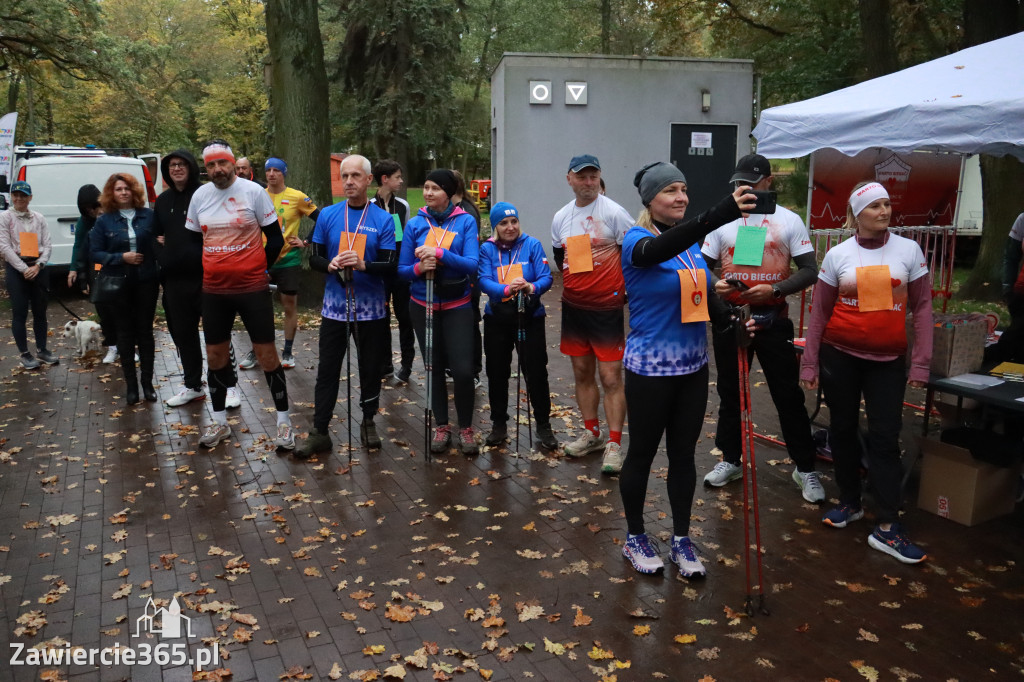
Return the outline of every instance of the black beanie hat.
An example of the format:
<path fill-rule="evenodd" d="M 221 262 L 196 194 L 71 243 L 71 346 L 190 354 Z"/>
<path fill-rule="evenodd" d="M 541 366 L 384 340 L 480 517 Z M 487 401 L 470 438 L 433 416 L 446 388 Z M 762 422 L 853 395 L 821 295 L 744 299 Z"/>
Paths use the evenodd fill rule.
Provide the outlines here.
<path fill-rule="evenodd" d="M 426 180 L 431 181 L 440 186 L 450 199 L 455 194 L 458 185 L 454 173 L 448 169 L 435 169 L 427 175 Z"/>

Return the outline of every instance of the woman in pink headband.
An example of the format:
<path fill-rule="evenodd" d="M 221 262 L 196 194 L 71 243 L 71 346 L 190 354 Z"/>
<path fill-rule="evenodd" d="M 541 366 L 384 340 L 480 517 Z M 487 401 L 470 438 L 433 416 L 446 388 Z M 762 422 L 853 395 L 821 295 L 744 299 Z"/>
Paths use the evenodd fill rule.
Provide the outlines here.
<path fill-rule="evenodd" d="M 830 438 L 840 503 L 824 515 L 823 522 L 838 529 L 863 518 L 860 468 L 862 459 L 859 414 L 862 397 L 868 419 L 866 446 L 869 482 L 877 505 L 877 524 L 868 539 L 868 545 L 905 563 L 918 563 L 927 558 L 923 550 L 910 542 L 898 518 L 903 497 L 900 440 L 905 386 L 923 387 L 929 378 L 932 342 L 931 285 L 924 256 L 917 242 L 888 232 L 892 212 L 888 192 L 877 182 L 857 184 L 848 202 L 846 228 L 854 230 L 854 235 L 825 254 L 815 291 L 801 368 L 801 386 L 814 391 L 821 385 L 830 414 Z M 913 313 L 915 340 L 908 377 L 906 322 L 908 311 Z"/>

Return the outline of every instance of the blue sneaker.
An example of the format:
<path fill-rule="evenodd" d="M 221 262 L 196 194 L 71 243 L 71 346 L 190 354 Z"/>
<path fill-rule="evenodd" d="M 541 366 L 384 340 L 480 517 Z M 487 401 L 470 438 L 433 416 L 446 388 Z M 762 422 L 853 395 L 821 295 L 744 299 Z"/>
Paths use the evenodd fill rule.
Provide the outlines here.
<path fill-rule="evenodd" d="M 864 515 L 862 508 L 846 504 L 841 504 L 828 511 L 822 518 L 823 523 L 836 528 L 845 528 L 848 523 L 862 519 Z"/>
<path fill-rule="evenodd" d="M 671 561 L 677 565 L 682 576 L 687 578 L 696 577 L 706 577 L 706 571 L 703 565 L 696 555 L 692 542 L 688 536 L 680 537 L 674 536 L 672 542 L 670 555 Z"/>
<path fill-rule="evenodd" d="M 664 569 L 664 563 L 654 545 L 654 541 L 645 534 L 628 535 L 622 551 L 624 557 L 628 559 L 636 571 L 645 574 L 654 574 Z"/>
<path fill-rule="evenodd" d="M 892 556 L 903 563 L 914 564 L 924 561 L 927 557 L 923 550 L 910 542 L 899 523 L 893 523 L 889 531 L 882 531 L 878 525 L 869 537 L 868 542 L 871 547 Z"/>

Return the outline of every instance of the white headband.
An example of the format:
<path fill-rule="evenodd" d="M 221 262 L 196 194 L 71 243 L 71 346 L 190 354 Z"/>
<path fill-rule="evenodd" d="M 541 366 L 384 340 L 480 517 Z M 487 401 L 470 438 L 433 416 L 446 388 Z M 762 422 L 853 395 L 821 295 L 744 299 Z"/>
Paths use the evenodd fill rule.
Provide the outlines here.
<path fill-rule="evenodd" d="M 854 191 L 849 198 L 849 204 L 855 217 L 865 208 L 872 203 L 880 199 L 889 199 L 889 195 L 883 186 L 876 182 L 872 182 Z"/>
<path fill-rule="evenodd" d="M 204 163 L 218 159 L 225 159 L 229 161 L 233 164 L 235 163 L 235 158 L 231 149 L 229 146 L 217 143 L 214 143 L 207 146 L 203 151 L 203 157 Z"/>

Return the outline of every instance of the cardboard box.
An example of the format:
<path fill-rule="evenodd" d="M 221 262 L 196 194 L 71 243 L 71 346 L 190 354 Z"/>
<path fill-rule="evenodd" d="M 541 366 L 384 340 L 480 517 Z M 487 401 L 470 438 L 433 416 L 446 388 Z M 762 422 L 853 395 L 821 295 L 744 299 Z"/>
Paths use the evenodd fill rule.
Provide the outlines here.
<path fill-rule="evenodd" d="M 983 363 L 985 344 L 988 333 L 988 324 L 983 316 L 950 316 L 936 315 L 933 333 L 933 349 L 931 365 L 931 373 L 943 377 L 955 376 L 979 370 Z"/>
<path fill-rule="evenodd" d="M 972 526 L 1011 513 L 1015 506 L 1015 496 L 1020 466 L 1000 467 L 974 459 L 968 450 L 933 440 L 918 437 L 922 458 L 922 469 L 918 502 L 919 508 L 968 526 Z"/>

